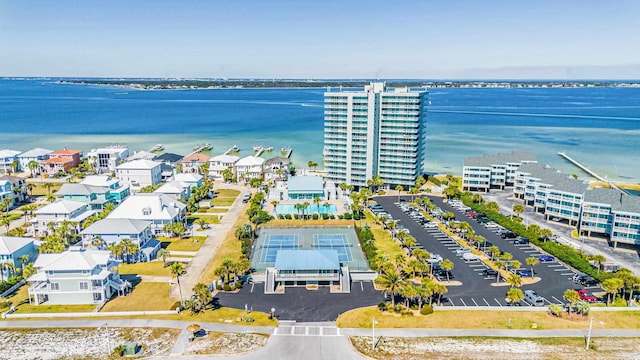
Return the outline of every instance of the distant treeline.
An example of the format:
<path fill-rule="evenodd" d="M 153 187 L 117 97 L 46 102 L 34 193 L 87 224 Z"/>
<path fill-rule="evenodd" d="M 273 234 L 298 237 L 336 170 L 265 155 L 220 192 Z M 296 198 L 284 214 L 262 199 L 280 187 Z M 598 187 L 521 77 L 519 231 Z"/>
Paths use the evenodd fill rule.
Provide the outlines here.
<path fill-rule="evenodd" d="M 146 89 L 187 89 L 210 88 L 301 88 L 344 87 L 348 88 L 355 87 L 361 87 L 368 84 L 372 81 L 385 81 L 383 80 L 252 80 L 173 80 L 151 79 L 65 79 L 58 82 L 65 84 L 94 85 L 116 86 Z M 421 87 L 440 88 L 444 87 L 457 88 L 508 87 L 618 87 L 639 87 L 640 83 L 636 81 L 627 82 L 621 81 L 452 81 L 412 80 L 386 80 L 387 87 L 410 87 L 414 88 Z"/>

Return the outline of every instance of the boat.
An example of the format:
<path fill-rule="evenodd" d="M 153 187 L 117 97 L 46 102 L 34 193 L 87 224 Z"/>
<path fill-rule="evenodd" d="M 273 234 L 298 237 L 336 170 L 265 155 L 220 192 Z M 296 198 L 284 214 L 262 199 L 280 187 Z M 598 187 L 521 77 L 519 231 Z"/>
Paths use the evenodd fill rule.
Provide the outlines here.
<path fill-rule="evenodd" d="M 264 148 L 260 145 L 254 145 L 253 147 L 253 151 L 256 152 L 257 152 L 263 149 Z"/>
<path fill-rule="evenodd" d="M 238 146 L 234 144 L 231 148 L 230 147 L 231 152 L 239 152 L 240 150 Z"/>
<path fill-rule="evenodd" d="M 205 144 L 200 144 L 194 147 L 193 150 L 197 152 L 205 150 L 211 150 L 212 148 L 212 146 L 208 143 L 203 143 Z"/>
<path fill-rule="evenodd" d="M 160 151 L 164 150 L 164 148 L 162 144 L 156 144 L 149 150 L 152 152 Z"/>
<path fill-rule="evenodd" d="M 291 149 L 291 147 L 287 146 L 281 148 L 281 154 L 285 155 L 288 154 L 288 153 Z"/>
<path fill-rule="evenodd" d="M 273 147 L 271 146 L 267 147 L 265 149 L 266 152 L 271 152 L 273 151 Z"/>

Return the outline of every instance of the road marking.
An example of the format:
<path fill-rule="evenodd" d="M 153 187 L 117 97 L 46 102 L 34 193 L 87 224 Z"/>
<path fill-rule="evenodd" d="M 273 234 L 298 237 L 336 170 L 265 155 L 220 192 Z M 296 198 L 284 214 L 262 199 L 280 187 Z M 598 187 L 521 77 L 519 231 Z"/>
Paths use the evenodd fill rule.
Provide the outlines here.
<path fill-rule="evenodd" d="M 253 283 L 251 284 L 251 288 L 250 292 L 252 293 L 253 292 L 255 283 Z"/>
<path fill-rule="evenodd" d="M 361 282 L 360 280 L 361 291 L 364 291 L 363 284 L 362 280 Z"/>
<path fill-rule="evenodd" d="M 557 301 L 558 304 L 563 304 L 563 302 L 554 296 L 551 297 L 556 301 Z"/>
<path fill-rule="evenodd" d="M 295 328 L 297 327 L 293 326 L 291 328 L 290 335 L 294 335 L 295 333 Z"/>
<path fill-rule="evenodd" d="M 490 305 L 485 298 L 481 299 L 484 301 L 487 306 L 491 306 Z"/>
<path fill-rule="evenodd" d="M 469 264 L 470 267 L 487 267 L 483 264 Z"/>
<path fill-rule="evenodd" d="M 560 268 L 558 269 L 553 269 L 553 271 L 558 272 L 565 271 L 568 269 L 564 268 Z"/>
<path fill-rule="evenodd" d="M 568 276 L 569 275 L 573 275 L 573 272 L 569 272 L 567 273 L 561 273 L 560 275 Z"/>
<path fill-rule="evenodd" d="M 462 298 L 460 298 L 460 300 L 466 308 L 466 306 L 467 306 L 465 302 L 464 302 Z"/>
<path fill-rule="evenodd" d="M 476 299 L 472 298 L 471 299 L 475 305 L 475 306 L 479 306 L 475 300 Z"/>
<path fill-rule="evenodd" d="M 564 265 L 560 264 L 552 264 L 548 265 L 548 267 L 564 267 Z"/>
<path fill-rule="evenodd" d="M 502 307 L 503 306 L 495 297 L 494 299 L 499 306 Z"/>

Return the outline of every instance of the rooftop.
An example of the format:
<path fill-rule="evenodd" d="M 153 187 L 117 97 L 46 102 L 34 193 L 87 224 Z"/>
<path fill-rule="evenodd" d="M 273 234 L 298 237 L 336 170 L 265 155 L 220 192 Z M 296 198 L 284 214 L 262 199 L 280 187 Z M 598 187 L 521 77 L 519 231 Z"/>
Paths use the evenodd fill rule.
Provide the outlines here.
<path fill-rule="evenodd" d="M 211 158 L 210 156 L 202 154 L 203 153 L 194 153 L 183 158 L 180 162 L 184 163 L 191 162 L 206 162 L 210 160 Z"/>
<path fill-rule="evenodd" d="M 147 169 L 149 170 L 159 166 L 162 164 L 159 162 L 154 161 L 150 160 L 140 159 L 139 160 L 129 161 L 131 162 L 126 162 L 117 166 L 116 169 L 120 170 L 127 169 L 134 170 Z"/>
<path fill-rule="evenodd" d="M 160 219 L 167 220 L 173 220 L 186 206 L 171 195 L 156 193 L 138 193 L 127 198 L 115 209 L 109 214 L 108 218 L 126 218 L 131 219 L 154 220 Z"/>
<path fill-rule="evenodd" d="M 61 187 L 55 194 L 60 196 L 71 195 L 80 195 L 103 194 L 108 192 L 107 188 L 82 184 L 68 183 L 64 183 Z"/>
<path fill-rule="evenodd" d="M 84 151 L 83 150 L 79 150 L 71 149 L 64 148 L 64 149 L 56 151 L 50 153 L 50 155 L 73 155 L 80 154 Z"/>
<path fill-rule="evenodd" d="M 116 183 L 118 183 L 118 179 L 116 179 L 106 175 L 89 175 L 84 178 L 81 182 L 81 184 L 93 186 L 108 187 Z"/>
<path fill-rule="evenodd" d="M 338 254 L 336 250 L 329 249 L 315 250 L 288 250 L 284 249 L 278 251 L 276 257 L 275 268 L 279 270 L 340 270 L 340 264 L 338 258 Z"/>
<path fill-rule="evenodd" d="M 538 163 L 524 163 L 518 169 L 518 173 L 525 173 L 532 177 L 539 179 L 540 183 L 551 185 L 553 190 L 561 191 L 576 194 L 584 194 L 588 188 L 588 184 L 582 180 L 578 180 L 569 175 L 565 174 L 558 170 Z"/>
<path fill-rule="evenodd" d="M 263 158 L 254 156 L 248 156 L 240 159 L 236 162 L 236 166 L 258 166 L 262 165 L 265 161 Z"/>
<path fill-rule="evenodd" d="M 176 163 L 181 160 L 184 156 L 178 154 L 172 153 L 164 153 L 155 157 L 154 160 L 163 162 L 172 163 Z"/>
<path fill-rule="evenodd" d="M 203 176 L 199 174 L 195 173 L 179 173 L 174 175 L 174 179 L 175 181 L 186 182 L 198 182 L 202 180 Z"/>
<path fill-rule="evenodd" d="M 17 156 L 20 158 L 31 158 L 31 157 L 35 158 L 52 153 L 54 151 L 50 150 L 41 148 L 36 148 L 29 150 Z"/>
<path fill-rule="evenodd" d="M 324 187 L 323 178 L 319 176 L 293 176 L 295 177 L 290 177 L 287 183 L 289 192 L 314 192 L 323 191 Z"/>
<path fill-rule="evenodd" d="M 98 265 L 105 266 L 107 265 L 111 254 L 109 251 L 101 250 L 90 250 L 74 247 L 70 247 L 68 250 L 61 253 L 41 254 L 36 258 L 34 265 L 35 269 L 41 269 L 47 271 L 55 271 L 92 270 Z"/>
<path fill-rule="evenodd" d="M 145 220 L 110 218 L 106 218 L 96 222 L 87 228 L 81 231 L 80 234 L 132 234 L 138 234 L 142 232 L 150 226 L 152 222 Z"/>
<path fill-rule="evenodd" d="M 67 200 L 59 200 L 55 202 L 47 205 L 35 211 L 35 215 L 44 214 L 69 214 L 77 210 L 82 208 L 86 208 L 87 204 L 82 202 Z"/>
<path fill-rule="evenodd" d="M 30 243 L 33 243 L 35 239 L 32 238 L 22 237 L 0 236 L 0 254 L 5 255 L 9 255 L 22 248 Z"/>
<path fill-rule="evenodd" d="M 16 156 L 21 153 L 20 151 L 5 149 L 4 150 L 0 150 L 0 158 L 12 158 Z"/>
<path fill-rule="evenodd" d="M 640 197 L 636 196 L 628 195 L 619 190 L 610 188 L 594 188 L 585 192 L 584 201 L 597 204 L 603 204 L 610 205 L 612 210 L 618 212 L 627 212 L 640 214 Z"/>
<path fill-rule="evenodd" d="M 234 163 L 241 159 L 237 156 L 233 155 L 226 155 L 222 154 L 224 155 L 218 155 L 214 156 L 209 159 L 210 163 L 211 162 Z"/>
<path fill-rule="evenodd" d="M 483 156 L 473 157 L 469 157 L 464 160 L 464 166 L 479 166 L 490 167 L 493 165 L 504 165 L 510 163 L 516 163 L 537 162 L 536 157 L 533 153 L 518 151 L 514 151 L 510 153 L 489 154 Z"/>

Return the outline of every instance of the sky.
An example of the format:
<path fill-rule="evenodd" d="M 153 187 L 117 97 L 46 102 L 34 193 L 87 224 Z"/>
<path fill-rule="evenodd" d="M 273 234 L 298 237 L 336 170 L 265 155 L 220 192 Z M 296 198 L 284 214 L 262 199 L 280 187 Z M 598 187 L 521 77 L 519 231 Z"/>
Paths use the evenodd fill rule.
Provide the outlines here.
<path fill-rule="evenodd" d="M 640 0 L 599 1 L 585 0 L 502 0 L 437 1 L 373 0 L 273 1 L 261 0 L 225 1 L 166 1 L 22 0 L 18 1 L 0 0 L 0 76 L 247 78 L 409 78 L 413 79 L 506 78 L 589 78 L 640 79 Z"/>

